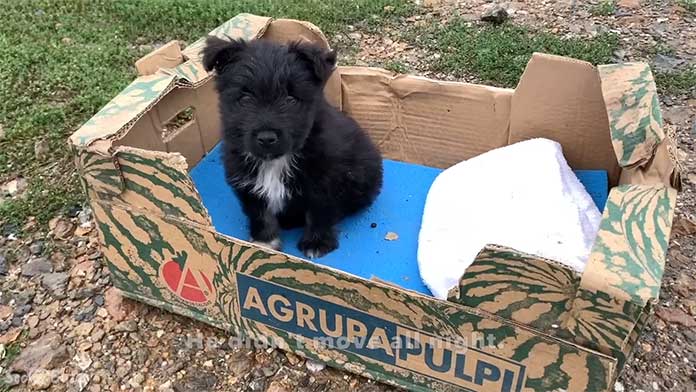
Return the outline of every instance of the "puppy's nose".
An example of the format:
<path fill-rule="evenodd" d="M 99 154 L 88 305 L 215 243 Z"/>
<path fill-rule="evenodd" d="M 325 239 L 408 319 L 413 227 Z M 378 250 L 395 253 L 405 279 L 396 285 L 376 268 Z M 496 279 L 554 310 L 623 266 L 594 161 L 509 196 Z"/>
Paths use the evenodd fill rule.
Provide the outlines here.
<path fill-rule="evenodd" d="M 262 147 L 269 147 L 277 143 L 278 141 L 278 137 L 276 133 L 271 131 L 261 131 L 257 136 L 257 140 L 258 144 Z"/>

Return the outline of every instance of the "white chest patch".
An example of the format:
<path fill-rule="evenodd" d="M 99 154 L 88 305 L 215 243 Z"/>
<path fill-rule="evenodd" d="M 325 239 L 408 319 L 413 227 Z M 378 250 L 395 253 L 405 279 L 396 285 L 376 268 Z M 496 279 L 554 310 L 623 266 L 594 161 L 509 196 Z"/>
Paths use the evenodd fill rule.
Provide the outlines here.
<path fill-rule="evenodd" d="M 290 196 L 290 190 L 286 187 L 285 182 L 292 174 L 291 170 L 293 162 L 292 157 L 284 156 L 274 160 L 261 162 L 258 169 L 256 178 L 252 185 L 252 192 L 266 200 L 269 210 L 275 214 L 281 211 L 284 207 L 287 200 Z"/>

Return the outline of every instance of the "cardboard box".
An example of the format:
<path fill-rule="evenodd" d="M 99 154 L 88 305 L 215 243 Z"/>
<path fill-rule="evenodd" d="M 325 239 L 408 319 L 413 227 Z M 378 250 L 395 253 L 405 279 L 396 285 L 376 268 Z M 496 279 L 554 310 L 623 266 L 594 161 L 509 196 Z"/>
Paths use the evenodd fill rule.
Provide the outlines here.
<path fill-rule="evenodd" d="M 586 270 L 581 276 L 552 261 L 493 245 L 484 249 L 445 302 L 380 281 L 364 279 L 281 253 L 260 249 L 242 239 L 231 238 L 216 232 L 187 171 L 218 143 L 220 122 L 212 79 L 198 61 L 203 38 L 182 50 L 174 41 L 135 63 L 141 75 L 69 138 L 95 218 L 114 284 L 128 297 L 199 320 L 238 335 L 269 342 L 308 358 L 410 390 L 537 391 L 609 391 L 648 318 L 659 293 L 679 180 L 670 137 L 663 124 L 653 78 L 647 64 L 633 63 L 599 66 L 556 56 L 534 54 L 516 90 L 404 76 L 373 68 L 338 67 L 325 91 L 331 102 L 358 121 L 372 136 L 388 158 L 443 168 L 489 150 L 535 136 L 559 140 L 573 169 L 607 169 L 612 186 L 600 230 Z M 329 46 L 323 34 L 310 23 L 240 14 L 211 32 L 215 35 L 249 39 L 306 40 Z M 166 123 L 187 113 L 178 129 L 164 133 Z M 341 340 L 345 345 L 325 346 Z"/>

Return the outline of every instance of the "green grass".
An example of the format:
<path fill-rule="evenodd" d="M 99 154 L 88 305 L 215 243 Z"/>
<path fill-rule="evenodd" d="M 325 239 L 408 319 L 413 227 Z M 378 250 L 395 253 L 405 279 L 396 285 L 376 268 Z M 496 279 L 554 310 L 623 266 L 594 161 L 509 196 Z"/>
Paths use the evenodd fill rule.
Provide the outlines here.
<path fill-rule="evenodd" d="M 678 0 L 678 3 L 688 11 L 691 12 L 696 12 L 696 0 Z"/>
<path fill-rule="evenodd" d="M 10 386 L 6 384 L 5 379 L 6 371 L 5 371 L 8 367 L 19 354 L 21 351 L 21 346 L 20 342 L 24 337 L 24 332 L 17 340 L 5 346 L 4 357 L 0 361 L 0 368 L 4 369 L 0 374 L 0 392 L 4 392 L 12 390 Z"/>
<path fill-rule="evenodd" d="M 613 15 L 616 10 L 616 5 L 614 0 L 601 0 L 599 3 L 591 8 L 591 13 L 596 16 L 606 16 Z"/>
<path fill-rule="evenodd" d="M 655 72 L 655 79 L 659 92 L 663 94 L 688 94 L 692 97 L 696 98 L 696 66 L 692 66 L 671 72 Z"/>
<path fill-rule="evenodd" d="M 374 28 L 386 20 L 409 14 L 413 8 L 412 2 L 405 0 L 234 0 L 221 1 L 185 0 L 45 1 L 7 1 L 0 8 L 0 17 L 3 21 L 0 37 L 0 123 L 6 134 L 0 141 L 0 184 L 18 175 L 29 179 L 29 188 L 24 198 L 0 202 L 0 222 L 21 224 L 30 216 L 36 216 L 42 224 L 66 206 L 81 202 L 83 197 L 66 142 L 68 136 L 123 88 L 135 77 L 133 62 L 147 53 L 145 47 L 175 39 L 191 42 L 238 13 L 247 12 L 277 17 L 288 17 L 311 21 L 330 35 L 349 23 L 364 28 Z M 49 142 L 51 153 L 41 159 L 34 158 L 34 143 L 43 139 Z"/>
<path fill-rule="evenodd" d="M 478 76 L 483 82 L 506 87 L 515 87 L 529 59 L 534 52 L 542 52 L 571 57 L 596 64 L 611 63 L 613 53 L 618 46 L 618 37 L 610 34 L 601 34 L 591 39 L 572 38 L 564 39 L 546 32 L 535 32 L 523 27 L 516 26 L 508 23 L 497 27 L 478 27 L 461 20 L 455 20 L 431 35 L 436 41 L 436 48 L 442 52 L 440 59 L 434 66 L 439 71 L 461 75 L 468 73 Z"/>
<path fill-rule="evenodd" d="M 400 61 L 396 60 L 391 60 L 389 61 L 383 65 L 384 68 L 393 72 L 401 74 L 405 74 L 409 72 L 408 66 L 404 63 Z"/>

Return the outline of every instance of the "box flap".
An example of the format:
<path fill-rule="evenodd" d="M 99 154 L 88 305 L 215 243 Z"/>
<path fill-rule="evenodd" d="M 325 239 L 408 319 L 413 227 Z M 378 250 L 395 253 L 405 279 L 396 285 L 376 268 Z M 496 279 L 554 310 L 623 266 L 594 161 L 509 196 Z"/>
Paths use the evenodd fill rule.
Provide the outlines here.
<path fill-rule="evenodd" d="M 341 102 L 343 111 L 357 121 L 377 143 L 384 157 L 392 159 L 436 167 L 445 168 L 495 148 L 507 145 L 511 90 L 471 84 L 439 81 L 408 75 L 398 75 L 382 69 L 358 67 L 340 67 L 341 89 Z"/>
<path fill-rule="evenodd" d="M 607 113 L 602 94 L 599 76 L 596 68 L 585 62 L 557 56 L 535 53 L 528 64 L 513 95 L 510 119 L 510 144 L 520 141 L 538 137 L 550 138 L 562 144 L 564 154 L 570 166 L 575 169 L 602 169 L 607 170 L 611 184 L 618 184 L 620 169 L 612 144 Z"/>
<path fill-rule="evenodd" d="M 663 129 L 663 122 L 656 88 L 650 68 L 647 63 L 621 63 L 623 64 L 602 65 L 598 67 L 599 74 L 601 81 L 601 88 L 608 116 L 613 146 L 620 165 L 624 168 L 644 164 L 652 158 L 657 147 L 665 137 Z"/>
<path fill-rule="evenodd" d="M 488 245 L 481 250 L 472 264 L 465 272 L 459 282 L 458 290 L 454 290 L 455 297 L 449 297 L 448 300 L 491 313 L 503 318 L 527 325 L 551 335 L 555 335 L 562 320 L 566 318 L 580 282 L 580 277 L 576 272 L 557 262 L 498 245 Z"/>
<path fill-rule="evenodd" d="M 676 200 L 676 190 L 667 186 L 621 185 L 611 190 L 604 212 L 597 237 L 581 280 L 580 289 L 596 293 L 601 292 L 609 297 L 632 302 L 642 307 L 650 301 L 658 298 L 670 235 Z"/>
<path fill-rule="evenodd" d="M 155 74 L 160 68 L 173 68 L 184 62 L 184 58 L 180 48 L 179 41 L 173 40 L 136 61 L 135 66 L 139 76 Z"/>

